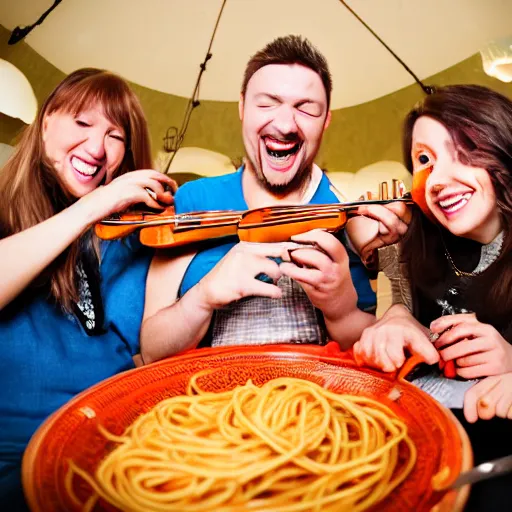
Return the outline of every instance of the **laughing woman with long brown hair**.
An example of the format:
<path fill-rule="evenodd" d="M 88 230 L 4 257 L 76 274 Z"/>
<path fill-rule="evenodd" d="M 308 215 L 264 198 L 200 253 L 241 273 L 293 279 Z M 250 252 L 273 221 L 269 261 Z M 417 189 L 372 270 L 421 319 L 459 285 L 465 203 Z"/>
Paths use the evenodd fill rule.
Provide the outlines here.
<path fill-rule="evenodd" d="M 413 185 L 420 173 L 427 173 L 422 211 L 415 211 L 407 233 L 399 248 L 402 275 L 394 276 L 402 286 L 396 302 L 375 325 L 366 330 L 354 348 L 356 356 L 366 363 L 386 371 L 393 371 L 404 363 L 407 353 L 418 353 L 429 364 L 440 362 L 447 379 L 433 368 L 425 369 L 425 375 L 413 381 L 450 407 L 464 425 L 472 442 L 476 463 L 512 453 L 512 289 L 512 100 L 482 86 L 460 85 L 440 88 L 410 112 L 404 124 L 404 153 L 406 166 L 413 175 Z M 511 478 L 507 478 L 475 485 L 467 510 L 508 510 L 512 507 Z"/>
<path fill-rule="evenodd" d="M 173 180 L 152 169 L 147 124 L 138 100 L 124 80 L 113 74 L 98 69 L 82 69 L 71 74 L 50 94 L 32 125 L 27 128 L 11 158 L 0 172 L 0 333 L 2 360 L 0 379 L 0 500 L 2 510 L 23 510 L 20 477 L 21 459 L 28 440 L 44 419 L 80 391 L 116 373 L 133 367 L 133 355 L 138 352 L 138 338 L 143 309 L 145 281 L 151 256 L 132 241 L 98 242 L 90 227 L 99 219 L 139 202 L 155 208 L 161 203 L 172 203 L 172 194 L 164 189 Z"/>

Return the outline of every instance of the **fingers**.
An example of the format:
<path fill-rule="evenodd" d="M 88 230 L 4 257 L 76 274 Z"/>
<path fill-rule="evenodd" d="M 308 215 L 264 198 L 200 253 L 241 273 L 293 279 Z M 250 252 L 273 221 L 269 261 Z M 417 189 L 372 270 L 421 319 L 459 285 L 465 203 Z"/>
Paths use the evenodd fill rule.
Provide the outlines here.
<path fill-rule="evenodd" d="M 251 277 L 255 277 L 259 274 L 264 274 L 271 278 L 275 283 L 283 274 L 279 265 L 274 261 L 266 257 L 257 256 L 253 266 L 254 269 L 252 273 L 255 274 Z"/>
<path fill-rule="evenodd" d="M 178 184 L 177 183 L 174 179 L 170 179 L 170 182 L 167 183 L 167 186 L 172 194 L 173 195 L 175 194 L 178 188 Z"/>
<path fill-rule="evenodd" d="M 443 332 L 436 341 L 435 344 L 438 349 L 442 349 L 444 347 L 455 343 L 465 339 L 469 339 L 488 338 L 482 335 L 484 334 L 477 324 L 462 323 L 455 326 L 447 331 Z"/>
<path fill-rule="evenodd" d="M 376 342 L 376 335 L 373 328 L 364 330 L 359 341 L 354 346 L 354 354 L 358 362 L 375 368 L 382 369 L 382 366 L 379 355 L 376 350 L 378 345 Z"/>
<path fill-rule="evenodd" d="M 293 263 L 283 262 L 280 266 L 282 274 L 287 276 L 296 281 L 307 285 L 315 287 L 322 281 L 323 277 L 322 271 L 314 268 L 302 268 Z"/>
<path fill-rule="evenodd" d="M 498 371 L 489 363 L 473 366 L 465 368 L 456 368 L 456 374 L 460 377 L 469 380 L 485 377 L 497 375 Z"/>
<path fill-rule="evenodd" d="M 282 297 L 282 290 L 276 285 L 270 283 L 266 283 L 262 281 L 254 279 L 245 291 L 244 296 L 258 296 L 271 298 L 278 299 Z"/>
<path fill-rule="evenodd" d="M 406 222 L 402 219 L 408 217 L 406 213 L 407 208 L 405 204 L 397 202 L 392 207 L 392 204 L 386 205 L 363 205 L 358 209 L 358 213 L 372 218 L 379 221 L 379 234 L 384 235 L 402 236 L 407 232 L 408 226 Z"/>
<path fill-rule="evenodd" d="M 439 361 L 439 353 L 426 335 L 416 330 L 410 330 L 407 334 L 407 345 L 411 352 L 421 357 L 425 363 L 432 365 Z"/>
<path fill-rule="evenodd" d="M 404 342 L 396 337 L 390 340 L 384 332 L 379 332 L 374 328 L 369 328 L 362 332 L 361 338 L 354 346 L 354 353 L 356 360 L 386 372 L 392 372 L 403 365 L 405 361 Z"/>
<path fill-rule="evenodd" d="M 430 325 L 430 330 L 434 333 L 440 334 L 458 324 L 463 323 L 470 323 L 474 324 L 479 323 L 476 318 L 476 315 L 472 313 L 468 313 L 466 314 L 461 314 L 449 315 L 443 316 L 433 321 Z"/>
<path fill-rule="evenodd" d="M 251 295 L 273 298 L 281 298 L 282 292 L 278 286 L 274 284 L 265 282 L 256 277 L 262 274 L 269 276 L 275 283 L 281 277 L 282 273 L 278 264 L 267 257 L 260 254 L 246 254 L 244 258 L 243 265 L 238 268 L 246 275 L 246 279 L 240 277 L 242 296 L 246 297 Z M 224 286 L 223 281 L 218 286 Z M 233 276 L 237 272 L 233 272 Z M 220 278 L 224 281 L 224 277 Z"/>
<path fill-rule="evenodd" d="M 501 386 L 503 392 L 496 405 L 495 412 L 497 417 L 504 418 L 512 419 L 512 392 L 509 388 L 505 388 L 504 384 L 502 379 Z"/>
<path fill-rule="evenodd" d="M 496 416 L 496 410 L 498 402 L 503 397 L 504 391 L 499 377 L 496 377 L 497 381 L 495 384 L 482 395 L 480 397 L 477 401 L 477 409 L 478 415 L 481 419 L 488 420 Z"/>
<path fill-rule="evenodd" d="M 316 229 L 302 234 L 293 236 L 291 240 L 296 241 L 310 243 L 315 243 L 332 261 L 341 262 L 349 259 L 346 250 L 341 242 L 332 234 L 322 230 Z M 301 250 L 299 248 L 294 254 L 300 255 Z"/>
<path fill-rule="evenodd" d="M 148 186 L 143 187 L 149 197 L 149 199 L 143 195 L 143 202 L 151 207 L 155 207 L 155 203 L 157 208 L 163 208 L 164 203 L 166 205 L 172 204 L 174 200 L 173 196 L 171 192 L 165 190 L 161 183 L 153 181 L 148 183 Z"/>
<path fill-rule="evenodd" d="M 290 250 L 296 250 L 297 244 L 292 242 L 270 243 L 265 243 L 245 242 L 243 241 L 238 243 L 235 247 L 236 252 L 265 256 L 268 258 L 280 258 L 284 259 L 288 257 Z"/>
<path fill-rule="evenodd" d="M 446 348 L 444 348 L 440 351 L 442 359 L 446 361 L 452 360 L 487 351 L 490 347 L 488 342 L 485 338 L 467 339 L 468 338 L 461 340 Z"/>
<path fill-rule="evenodd" d="M 478 402 L 482 397 L 499 383 L 499 378 L 495 377 L 489 377 L 479 382 L 466 391 L 464 398 L 464 407 L 463 405 L 464 415 L 468 422 L 472 423 L 476 422 L 479 417 L 479 411 Z"/>
<path fill-rule="evenodd" d="M 473 366 L 481 365 L 486 363 L 488 358 L 485 352 L 482 352 L 474 354 L 458 358 L 455 361 L 459 368 L 465 368 Z M 442 352 L 441 355 L 444 359 Z"/>
<path fill-rule="evenodd" d="M 376 357 L 376 361 L 381 369 L 385 372 L 391 372 L 395 371 L 397 367 L 390 357 L 387 350 L 388 340 L 381 337 L 375 341 L 375 348 L 374 353 Z"/>
<path fill-rule="evenodd" d="M 405 362 L 406 358 L 404 350 L 403 345 L 395 343 L 389 342 L 391 343 L 387 343 L 386 348 L 387 353 L 395 368 L 396 369 L 401 368 Z"/>
<path fill-rule="evenodd" d="M 305 269 L 315 269 L 321 272 L 327 271 L 333 264 L 332 260 L 327 255 L 321 251 L 316 249 L 300 249 L 290 252 L 290 263 L 299 268 L 303 267 Z"/>
<path fill-rule="evenodd" d="M 393 202 L 385 205 L 385 207 L 395 213 L 400 220 L 404 223 L 408 225 L 410 223 L 412 216 L 412 209 L 404 202 L 396 201 L 398 202 Z"/>

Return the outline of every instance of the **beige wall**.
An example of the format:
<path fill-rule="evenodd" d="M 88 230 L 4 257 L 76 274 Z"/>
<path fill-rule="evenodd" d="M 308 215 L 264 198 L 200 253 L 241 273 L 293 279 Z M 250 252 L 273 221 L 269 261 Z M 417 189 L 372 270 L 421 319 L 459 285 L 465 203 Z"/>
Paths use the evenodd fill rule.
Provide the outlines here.
<path fill-rule="evenodd" d="M 420 87 L 413 85 L 373 101 L 353 107 L 333 111 L 332 123 L 327 132 L 317 161 L 320 166 L 329 170 L 354 172 L 360 168 L 378 160 L 401 160 L 400 143 L 400 129 L 402 120 L 406 113 L 423 95 Z M 244 154 L 236 102 L 222 102 L 202 101 L 200 106 L 195 109 L 183 145 L 201 147 L 225 154 L 237 160 Z M 13 63 L 28 77 L 40 104 L 65 75 L 23 42 L 10 47 L 7 43 L 10 32 L 0 25 L 0 57 Z M 132 84 L 141 101 L 147 116 L 150 129 L 154 153 L 161 149 L 167 126 L 180 126 L 188 99 L 162 93 Z M 457 83 L 474 83 L 486 85 L 512 97 L 512 84 L 505 84 L 487 76 L 483 72 L 479 55 L 474 56 L 426 80 L 425 83 L 441 85 Z M 23 126 L 22 122 L 0 115 L 0 142 L 13 143 Z M 413 69 L 415 63 L 408 63 Z"/>

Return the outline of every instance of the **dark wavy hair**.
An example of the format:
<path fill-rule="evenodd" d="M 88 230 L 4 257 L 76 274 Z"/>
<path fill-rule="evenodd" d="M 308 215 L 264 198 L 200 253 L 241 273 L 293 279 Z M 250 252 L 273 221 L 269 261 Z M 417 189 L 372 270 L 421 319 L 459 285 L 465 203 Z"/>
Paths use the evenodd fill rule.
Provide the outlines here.
<path fill-rule="evenodd" d="M 474 85 L 453 85 L 438 88 L 429 95 L 408 114 L 404 122 L 403 139 L 404 163 L 412 174 L 412 133 L 415 122 L 421 117 L 426 116 L 443 124 L 450 134 L 456 147 L 459 160 L 466 165 L 483 168 L 488 171 L 497 199 L 497 206 L 504 229 L 504 241 L 501 255 L 488 271 L 474 279 L 493 283 L 488 296 L 480 299 L 489 301 L 487 309 L 503 312 L 512 310 L 512 267 L 511 263 L 512 233 L 512 101 L 503 95 L 485 87 Z M 449 269 L 444 250 L 442 237 L 451 236 L 446 230 L 428 220 L 419 210 L 415 209 L 408 232 L 402 243 L 402 261 L 406 264 L 412 286 L 427 287 L 445 277 Z"/>

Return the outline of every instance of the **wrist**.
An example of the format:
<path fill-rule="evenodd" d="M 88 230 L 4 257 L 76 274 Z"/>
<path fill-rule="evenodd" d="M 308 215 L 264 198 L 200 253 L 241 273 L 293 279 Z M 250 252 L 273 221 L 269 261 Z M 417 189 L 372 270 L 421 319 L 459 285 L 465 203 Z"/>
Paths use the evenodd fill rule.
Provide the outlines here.
<path fill-rule="evenodd" d="M 103 210 L 100 206 L 101 202 L 98 191 L 103 187 L 99 187 L 98 189 L 82 197 L 71 207 L 75 209 L 76 213 L 87 227 L 99 221 L 106 216 Z"/>
<path fill-rule="evenodd" d="M 328 306 L 324 308 L 320 308 L 322 312 L 325 321 L 333 323 L 337 322 L 340 318 L 344 318 L 353 312 L 358 310 L 357 305 L 357 296 L 349 300 L 345 295 L 342 300 L 334 302 L 329 302 Z"/>
<path fill-rule="evenodd" d="M 383 317 L 389 318 L 394 317 L 398 317 L 411 318 L 412 314 L 407 307 L 403 304 L 394 304 L 384 313 Z"/>
<path fill-rule="evenodd" d="M 208 284 L 205 277 L 199 281 L 196 286 L 192 287 L 186 295 L 191 294 L 190 296 L 193 300 L 194 306 L 207 314 L 213 314 L 214 310 L 220 307 L 212 300 L 211 295 L 208 288 Z"/>

